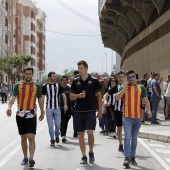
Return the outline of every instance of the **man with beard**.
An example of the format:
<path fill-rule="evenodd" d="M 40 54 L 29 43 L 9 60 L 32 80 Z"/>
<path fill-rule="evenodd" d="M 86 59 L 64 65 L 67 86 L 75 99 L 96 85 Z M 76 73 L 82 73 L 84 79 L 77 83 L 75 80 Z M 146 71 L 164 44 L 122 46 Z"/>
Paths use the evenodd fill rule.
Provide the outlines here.
<path fill-rule="evenodd" d="M 137 143 L 137 138 L 141 124 L 142 117 L 141 104 L 141 102 L 142 98 L 144 102 L 147 109 L 148 115 L 148 117 L 151 117 L 151 113 L 150 106 L 147 96 L 147 94 L 146 90 L 144 86 L 136 83 L 136 74 L 134 70 L 130 70 L 126 72 L 127 78 L 127 79 L 124 84 L 120 87 L 119 91 L 116 95 L 116 100 L 120 100 L 123 96 L 123 117 L 124 115 L 123 121 L 125 138 L 124 139 L 124 153 L 125 159 L 123 165 L 127 168 L 128 168 L 130 163 L 131 163 L 135 166 L 137 166 L 136 160 L 135 159 Z"/>
<path fill-rule="evenodd" d="M 50 142 L 51 142 L 50 146 L 54 147 L 55 146 L 55 142 L 58 143 L 59 143 L 60 128 L 61 118 L 60 101 L 60 94 L 63 98 L 64 103 L 63 108 L 65 113 L 68 110 L 67 105 L 67 101 L 65 93 L 63 91 L 62 87 L 57 84 L 59 83 L 56 83 L 56 73 L 54 72 L 50 72 L 48 73 L 49 83 L 43 85 L 42 90 L 43 97 L 42 95 L 43 100 L 43 104 L 44 104 L 45 94 L 46 96 L 46 116 L 49 130 L 50 138 L 51 138 Z M 55 131 L 54 128 L 54 124 L 55 126 Z"/>
<path fill-rule="evenodd" d="M 16 120 L 18 128 L 19 133 L 21 136 L 21 144 L 24 157 L 23 162 L 22 160 L 21 165 L 27 165 L 29 162 L 29 167 L 33 167 L 35 163 L 33 159 L 34 154 L 35 150 L 35 137 L 37 124 L 36 97 L 38 98 L 38 101 L 41 113 L 39 117 L 40 122 L 44 119 L 44 115 L 45 113 L 43 107 L 42 95 L 41 88 L 40 86 L 32 81 L 33 73 L 33 68 L 29 66 L 28 66 L 24 68 L 23 73 L 24 80 L 15 85 L 14 90 L 12 96 L 9 101 L 8 106 L 7 112 L 7 116 L 11 116 L 12 112 L 11 109 L 17 95 L 17 100 L 18 112 L 17 110 Z M 27 140 L 28 140 L 29 146 L 29 152 L 30 156 L 28 160 L 28 157 L 27 150 L 28 146 L 27 144 Z"/>

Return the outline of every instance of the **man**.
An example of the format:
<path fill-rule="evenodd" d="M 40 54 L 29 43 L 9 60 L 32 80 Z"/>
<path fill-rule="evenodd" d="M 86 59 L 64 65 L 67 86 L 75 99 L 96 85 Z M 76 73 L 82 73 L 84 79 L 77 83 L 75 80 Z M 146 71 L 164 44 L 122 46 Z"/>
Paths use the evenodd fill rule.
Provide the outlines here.
<path fill-rule="evenodd" d="M 168 87 L 170 83 L 170 74 L 169 74 L 167 79 L 164 83 L 163 81 L 163 89 L 164 103 L 164 110 L 165 120 L 169 119 L 170 111 L 170 106 L 166 104 L 168 104 L 170 100 L 170 98 L 169 100 L 170 96 L 170 88 L 169 90 L 170 86 L 168 89 Z M 169 101 L 166 100 L 167 98 L 168 100 Z"/>
<path fill-rule="evenodd" d="M 154 72 L 151 72 L 150 77 L 147 82 L 148 86 L 147 88 L 148 94 L 148 99 L 150 103 L 151 110 L 152 110 L 152 106 L 151 95 L 152 91 L 151 82 L 152 81 Z"/>
<path fill-rule="evenodd" d="M 65 94 L 67 98 L 67 104 L 68 110 L 65 112 L 63 108 L 64 106 L 64 102 L 62 97 L 60 94 L 60 100 L 61 98 L 60 102 L 61 112 L 61 128 L 60 128 L 62 140 L 63 143 L 67 142 L 66 134 L 69 120 L 70 120 L 72 114 L 70 98 L 70 85 L 68 85 L 68 77 L 65 75 L 64 74 L 61 78 L 61 84 L 62 90 Z"/>
<path fill-rule="evenodd" d="M 21 165 L 25 165 L 29 163 L 29 167 L 33 167 L 35 163 L 33 159 L 34 154 L 35 150 L 35 138 L 37 123 L 37 115 L 36 98 L 37 96 L 41 113 L 39 117 L 39 119 L 41 122 L 44 118 L 45 111 L 44 113 L 42 98 L 42 94 L 40 86 L 32 81 L 33 73 L 33 68 L 30 66 L 26 66 L 23 71 L 23 74 L 24 80 L 15 85 L 13 93 L 8 103 L 7 116 L 11 116 L 12 112 L 11 109 L 14 102 L 16 96 L 17 96 L 17 100 L 18 112 L 17 110 L 16 120 L 18 128 L 19 133 L 21 136 L 21 144 L 24 157 L 23 162 L 22 160 Z M 28 140 L 29 146 L 29 152 L 30 156 L 28 160 L 28 157 L 27 150 L 28 146 L 27 144 L 27 140 Z"/>
<path fill-rule="evenodd" d="M 161 90 L 160 85 L 158 81 L 160 78 L 160 74 L 156 72 L 153 74 L 153 80 L 151 82 L 152 93 L 151 93 L 152 109 L 152 119 L 151 123 L 154 124 L 159 124 L 159 122 L 157 122 L 156 118 L 158 109 L 159 103 L 161 99 Z"/>
<path fill-rule="evenodd" d="M 8 89 L 5 83 L 2 82 L 0 90 L 1 90 L 2 100 L 2 104 L 7 103 L 7 97 Z"/>
<path fill-rule="evenodd" d="M 60 94 L 62 95 L 64 103 L 64 108 L 63 106 L 64 112 L 66 112 L 68 108 L 67 107 L 67 101 L 66 96 L 62 89 L 62 87 L 57 84 L 56 81 L 56 73 L 54 72 L 50 72 L 48 73 L 49 83 L 43 85 L 42 90 L 42 95 L 43 93 L 42 100 L 43 98 L 43 103 L 44 105 L 45 94 L 46 96 L 46 116 L 49 130 L 50 140 L 51 138 L 50 142 L 51 142 L 50 146 L 54 147 L 55 146 L 55 142 L 58 143 L 59 143 L 59 139 L 60 131 L 59 132 L 61 120 L 61 115 L 59 99 Z M 55 134 L 54 131 L 54 124 L 55 126 Z"/>
<path fill-rule="evenodd" d="M 79 163 L 83 164 L 87 164 L 87 160 L 85 142 L 84 136 L 85 134 L 85 130 L 87 130 L 88 137 L 89 151 L 89 163 L 91 163 L 92 164 L 95 160 L 93 151 L 94 143 L 94 139 L 93 130 L 95 130 L 96 124 L 96 94 L 98 98 L 98 103 L 99 107 L 98 112 L 98 116 L 97 114 L 98 119 L 101 119 L 102 115 L 102 104 L 101 87 L 99 81 L 88 74 L 88 65 L 84 60 L 77 62 L 79 74 L 80 76 L 74 80 L 71 87 L 71 91 L 70 96 L 71 100 L 76 100 L 76 104 L 74 113 L 75 125 L 77 132 L 78 130 L 80 148 L 83 156 L 81 162 Z"/>
<path fill-rule="evenodd" d="M 148 83 L 147 83 L 149 79 L 149 75 L 150 74 L 146 73 L 143 75 L 143 79 L 141 81 L 143 82 L 143 86 L 147 89 L 148 87 Z"/>
<path fill-rule="evenodd" d="M 126 72 L 127 77 L 127 81 L 120 87 L 119 91 L 116 95 L 116 100 L 120 100 L 123 96 L 123 117 L 124 115 L 123 121 L 125 138 L 124 139 L 124 153 L 125 159 L 123 165 L 127 168 L 129 167 L 130 161 L 133 165 L 137 166 L 137 164 L 135 158 L 137 143 L 137 138 L 141 124 L 142 113 L 141 110 L 141 98 L 142 100 L 142 97 L 148 112 L 148 116 L 151 116 L 150 105 L 148 100 L 146 91 L 144 87 L 145 86 L 139 85 L 141 84 L 136 84 L 136 74 L 134 70 L 130 70 Z"/>
<path fill-rule="evenodd" d="M 118 150 L 121 152 L 124 152 L 122 140 L 122 109 L 123 103 L 122 99 L 120 99 L 115 101 L 115 118 L 117 129 L 117 134 L 119 142 L 119 146 Z M 120 86 L 124 83 L 126 79 L 126 75 L 124 71 L 119 71 L 118 74 L 118 84 L 107 92 L 104 96 L 104 104 L 106 108 L 108 104 L 107 102 L 108 98 L 108 97 L 112 95 L 117 93 L 119 88 L 120 88 Z"/>
<path fill-rule="evenodd" d="M 15 85 L 13 81 L 12 80 L 10 85 L 9 83 L 8 89 L 9 89 L 10 96 L 11 98 L 14 88 Z"/>

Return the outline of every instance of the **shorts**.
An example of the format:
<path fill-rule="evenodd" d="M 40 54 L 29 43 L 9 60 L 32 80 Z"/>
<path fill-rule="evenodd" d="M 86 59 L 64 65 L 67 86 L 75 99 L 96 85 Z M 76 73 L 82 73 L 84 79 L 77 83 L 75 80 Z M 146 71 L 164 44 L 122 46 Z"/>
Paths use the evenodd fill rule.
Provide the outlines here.
<path fill-rule="evenodd" d="M 169 109 L 170 107 L 170 97 L 165 97 L 166 99 L 166 105 Z"/>
<path fill-rule="evenodd" d="M 115 117 L 116 125 L 117 127 L 121 127 L 123 125 L 122 120 L 122 115 L 123 115 L 121 111 L 119 111 L 115 110 Z"/>
<path fill-rule="evenodd" d="M 77 112 L 75 113 L 74 114 L 75 130 L 78 132 L 84 132 L 86 130 L 95 130 L 96 124 L 96 112 Z"/>
<path fill-rule="evenodd" d="M 36 134 L 37 123 L 37 119 L 35 115 L 33 118 L 28 118 L 30 119 L 23 118 L 17 115 L 16 116 L 16 122 L 18 127 L 18 131 L 20 135 L 29 134 L 27 133 Z"/>

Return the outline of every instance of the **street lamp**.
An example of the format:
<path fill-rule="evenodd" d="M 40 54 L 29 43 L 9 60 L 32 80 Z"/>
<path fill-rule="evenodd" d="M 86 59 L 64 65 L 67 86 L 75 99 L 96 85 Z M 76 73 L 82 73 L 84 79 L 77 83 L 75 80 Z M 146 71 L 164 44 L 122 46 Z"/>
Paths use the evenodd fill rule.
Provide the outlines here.
<path fill-rule="evenodd" d="M 103 53 L 106 55 L 106 74 L 107 72 L 107 53 Z"/>
<path fill-rule="evenodd" d="M 102 76 L 103 74 L 103 60 L 100 60 L 100 61 L 102 64 Z"/>

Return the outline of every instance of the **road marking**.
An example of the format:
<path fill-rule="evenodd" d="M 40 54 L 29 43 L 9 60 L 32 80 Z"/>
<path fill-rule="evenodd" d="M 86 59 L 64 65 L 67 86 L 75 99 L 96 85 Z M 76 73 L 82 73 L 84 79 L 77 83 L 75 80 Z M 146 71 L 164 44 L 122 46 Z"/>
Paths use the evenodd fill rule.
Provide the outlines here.
<path fill-rule="evenodd" d="M 166 170 L 170 170 L 170 166 L 164 161 L 165 160 L 161 158 L 155 151 L 151 149 L 152 148 L 148 146 L 142 139 L 138 138 L 138 140 L 148 151 L 149 152 L 154 156 L 157 160 L 165 169 Z"/>
<path fill-rule="evenodd" d="M 20 144 L 16 147 L 14 147 L 16 148 L 12 150 L 5 158 L 0 161 L 0 168 L 4 166 L 10 158 L 12 158 L 17 152 L 17 151 L 21 149 L 21 144 Z M 46 123 L 45 123 L 39 127 L 37 131 L 37 133 L 41 131 L 46 125 Z M 15 141 L 14 139 L 13 143 Z"/>
<path fill-rule="evenodd" d="M 159 144 L 149 144 L 150 146 L 159 147 L 166 147 L 166 146 Z"/>
<path fill-rule="evenodd" d="M 157 152 L 162 153 L 170 154 L 170 150 L 165 150 L 159 149 L 155 149 Z"/>
<path fill-rule="evenodd" d="M 165 158 L 166 161 L 170 163 L 170 159 L 169 158 Z"/>
<path fill-rule="evenodd" d="M 20 137 L 17 137 L 16 139 L 9 144 L 2 150 L 0 152 L 0 156 L 3 154 L 11 147 L 20 140 Z"/>

